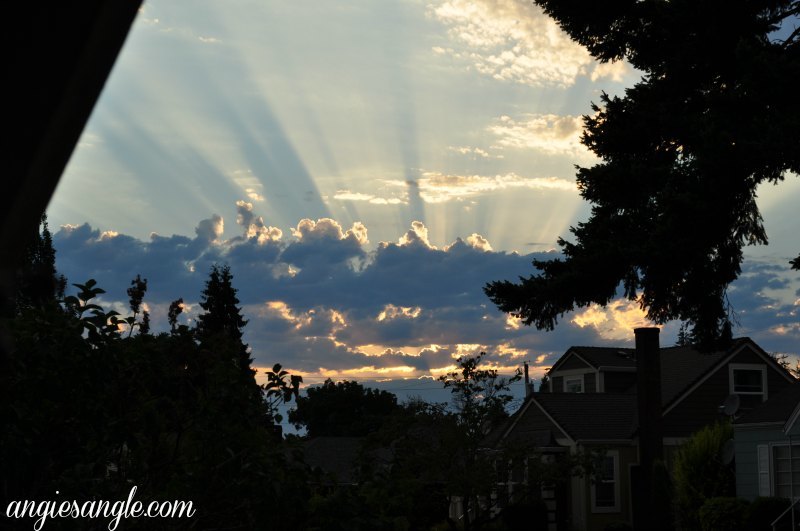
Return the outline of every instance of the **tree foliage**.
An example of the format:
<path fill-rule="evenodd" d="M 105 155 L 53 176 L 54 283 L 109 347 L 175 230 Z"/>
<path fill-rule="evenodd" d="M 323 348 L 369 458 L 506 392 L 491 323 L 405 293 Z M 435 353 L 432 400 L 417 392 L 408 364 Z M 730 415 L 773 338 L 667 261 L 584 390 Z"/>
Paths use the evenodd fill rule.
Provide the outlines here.
<path fill-rule="evenodd" d="M 578 168 L 577 181 L 581 196 L 592 204 L 590 219 L 570 229 L 575 241 L 559 240 L 564 258 L 533 262 L 542 274 L 520 279 L 519 283 L 500 281 L 488 284 L 484 291 L 502 309 L 541 329 L 552 329 L 564 313 L 594 303 L 605 305 L 615 297 L 620 284 L 626 297 L 639 302 L 649 318 L 659 324 L 675 318 L 691 322 L 694 340 L 709 343 L 730 336 L 731 311 L 726 294 L 727 286 L 740 275 L 744 245 L 768 243 L 756 199 L 758 185 L 781 182 L 788 172 L 800 173 L 800 104 L 793 79 L 800 79 L 800 37 L 790 24 L 800 12 L 799 0 L 774 0 L 766 2 L 702 0 L 662 1 L 653 0 L 588 3 L 571 0 L 535 0 L 577 42 L 583 45 L 600 62 L 626 60 L 644 76 L 621 97 L 604 95 L 586 118 L 582 143 L 602 160 L 591 168 Z"/>
<path fill-rule="evenodd" d="M 355 381 L 346 381 L 337 382 L 327 379 L 322 385 L 309 387 L 305 396 L 301 396 L 296 399 L 296 407 L 289 412 L 289 420 L 299 428 L 305 426 L 309 437 L 328 436 L 365 436 L 377 430 L 386 419 L 398 409 L 396 396 L 389 392 L 368 388 Z"/>
<path fill-rule="evenodd" d="M 43 214 L 40 221 L 39 227 L 28 243 L 24 256 L 23 263 L 19 266 L 16 277 L 16 285 L 15 308 L 17 312 L 33 306 L 41 306 L 45 304 L 54 304 L 58 299 L 63 298 L 66 287 L 66 278 L 56 272 L 55 259 L 56 253 L 52 242 L 52 238 L 47 221 L 47 217 Z"/>
<path fill-rule="evenodd" d="M 674 466 L 675 495 L 682 529 L 700 529 L 700 509 L 706 501 L 712 498 L 731 496 L 735 495 L 735 475 L 732 465 L 723 463 L 722 458 L 723 447 L 733 436 L 733 428 L 730 423 L 719 423 L 712 426 L 707 426 L 696 433 L 679 449 Z"/>
<path fill-rule="evenodd" d="M 191 500 L 197 512 L 193 519 L 126 521 L 125 529 L 255 529 L 271 527 L 279 513 L 282 525 L 298 527 L 303 520 L 308 488 L 302 468 L 287 461 L 283 446 L 264 421 L 268 411 L 259 387 L 244 380 L 239 364 L 230 362 L 239 355 L 241 344 L 235 337 L 218 336 L 202 345 L 187 326 L 174 327 L 172 333 L 144 334 L 146 312 L 141 312 L 146 285 L 138 276 L 130 290 L 132 316 L 106 310 L 97 298 L 104 293 L 94 280 L 74 285 L 77 291 L 57 305 L 31 306 L 20 311 L 9 325 L 15 339 L 0 375 L 0 467 L 3 471 L 0 487 L 3 500 L 49 500 L 55 491 L 73 500 L 125 500 L 132 486 L 137 485 L 137 501 Z M 73 529 L 76 523 L 72 519 L 48 520 L 48 529 Z"/>
<path fill-rule="evenodd" d="M 247 322 L 242 316 L 236 289 L 232 285 L 233 276 L 228 265 L 221 266 L 216 264 L 211 268 L 201 299 L 200 306 L 205 312 L 198 316 L 195 333 L 202 346 L 211 347 L 221 341 L 237 345 L 237 352 L 234 358 L 244 374 L 251 375 L 253 371 L 250 367 L 251 359 L 247 345 L 243 341 L 243 330 Z M 170 319 L 174 318 L 172 312 L 178 309 L 170 306 Z"/>

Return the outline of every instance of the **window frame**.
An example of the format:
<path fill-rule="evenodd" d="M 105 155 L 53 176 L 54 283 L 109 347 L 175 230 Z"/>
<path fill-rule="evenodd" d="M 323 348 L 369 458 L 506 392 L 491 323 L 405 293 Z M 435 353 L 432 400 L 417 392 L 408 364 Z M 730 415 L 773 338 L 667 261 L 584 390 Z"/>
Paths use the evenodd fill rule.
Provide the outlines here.
<path fill-rule="evenodd" d="M 597 479 L 593 476 L 590 487 L 591 507 L 591 513 L 617 513 L 621 512 L 620 494 L 620 462 L 618 450 L 610 450 L 606 452 L 605 458 L 612 458 L 613 462 L 613 470 L 614 476 L 613 480 L 599 480 L 608 483 L 613 483 L 614 487 L 614 506 L 597 506 L 596 485 Z"/>
<path fill-rule="evenodd" d="M 563 380 L 562 387 L 562 391 L 565 393 L 585 393 L 585 383 L 584 374 L 578 374 L 576 375 L 566 375 L 562 376 Z M 568 391 L 567 381 L 575 381 L 580 380 L 580 391 Z"/>
<path fill-rule="evenodd" d="M 741 363 L 732 363 L 728 365 L 729 371 L 729 390 L 730 394 L 746 396 L 761 396 L 764 403 L 768 398 L 768 390 L 767 367 L 763 364 Z M 761 374 L 761 391 L 737 391 L 736 389 L 734 376 L 736 371 L 759 371 Z"/>

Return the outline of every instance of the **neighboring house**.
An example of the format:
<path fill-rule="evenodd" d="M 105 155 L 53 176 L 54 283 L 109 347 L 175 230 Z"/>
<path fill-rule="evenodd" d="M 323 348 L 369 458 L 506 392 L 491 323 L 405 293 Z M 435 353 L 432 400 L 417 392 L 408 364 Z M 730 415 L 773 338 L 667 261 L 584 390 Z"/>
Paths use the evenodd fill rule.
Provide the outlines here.
<path fill-rule="evenodd" d="M 800 385 L 794 385 L 771 397 L 768 401 L 738 418 L 734 423 L 735 459 L 737 496 L 753 501 L 758 496 L 774 496 L 792 499 L 800 497 L 800 405 Z"/>
<path fill-rule="evenodd" d="M 637 496 L 644 488 L 631 485 L 649 485 L 648 478 L 642 479 L 643 470 L 652 470 L 652 461 L 662 458 L 669 464 L 674 450 L 699 428 L 723 418 L 720 407 L 731 394 L 738 394 L 743 410 L 755 408 L 770 397 L 792 386 L 794 378 L 769 355 L 749 338 L 736 339 L 725 351 L 705 353 L 691 347 L 658 348 L 657 329 L 637 329 L 637 349 L 619 348 L 571 347 L 550 369 L 546 388 L 529 395 L 523 405 L 500 430 L 486 439 L 493 447 L 518 444 L 528 441 L 550 441 L 545 444 L 536 444 L 539 453 L 557 458 L 558 453 L 605 450 L 605 456 L 594 478 L 573 477 L 560 494 L 547 491 L 543 497 L 550 511 L 550 529 L 602 530 L 612 522 L 633 522 L 648 514 L 648 509 Z M 641 331 L 648 332 L 655 346 L 639 347 Z M 504 491 L 513 490 L 514 482 L 511 477 L 501 486 Z"/>

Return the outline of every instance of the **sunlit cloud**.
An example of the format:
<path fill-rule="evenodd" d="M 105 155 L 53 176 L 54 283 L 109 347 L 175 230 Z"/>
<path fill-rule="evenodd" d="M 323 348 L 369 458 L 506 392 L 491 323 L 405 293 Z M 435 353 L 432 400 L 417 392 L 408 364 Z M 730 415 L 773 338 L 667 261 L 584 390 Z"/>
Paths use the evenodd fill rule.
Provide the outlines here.
<path fill-rule="evenodd" d="M 417 221 L 413 221 L 410 228 L 398 241 L 398 246 L 420 246 L 431 249 L 436 249 L 430 242 L 428 238 L 428 230 L 424 223 Z"/>
<path fill-rule="evenodd" d="M 593 80 L 607 76 L 615 80 L 621 76 L 621 66 L 610 67 L 597 65 L 585 49 L 571 40 L 539 7 L 530 2 L 521 2 L 517 0 L 447 0 L 434 3 L 429 8 L 429 14 L 447 26 L 454 46 L 446 48 L 439 46 L 433 48 L 434 53 L 452 56 L 455 60 L 468 64 L 477 71 L 498 80 L 537 86 L 552 86 L 567 87 L 573 85 L 578 76 L 590 75 Z"/>
<path fill-rule="evenodd" d="M 570 320 L 574 324 L 581 328 L 593 328 L 603 339 L 630 342 L 633 336 L 631 332 L 634 328 L 654 326 L 652 322 L 646 318 L 646 315 L 637 302 L 624 299 L 618 299 L 609 303 L 605 308 L 594 304 L 582 310 L 576 312 Z"/>
<path fill-rule="evenodd" d="M 396 306 L 392 304 L 387 304 L 375 319 L 379 322 L 401 318 L 410 319 L 415 319 L 421 314 L 422 308 L 418 306 L 416 307 L 410 307 Z"/>
<path fill-rule="evenodd" d="M 528 114 L 517 120 L 507 116 L 500 117 L 496 122 L 487 129 L 497 137 L 497 146 L 506 148 L 527 149 L 537 150 L 547 154 L 556 155 L 567 155 L 587 158 L 594 157 L 580 142 L 580 138 L 583 127 L 583 120 L 581 116 L 566 116 L 551 114 Z"/>
<path fill-rule="evenodd" d="M 479 195 L 510 189 L 519 188 L 534 190 L 545 190 L 577 192 L 577 187 L 574 181 L 555 177 L 544 177 L 526 178 L 513 173 L 492 176 L 474 175 L 459 175 L 445 174 L 438 172 L 424 172 L 422 178 L 417 181 L 420 195 L 426 203 L 442 203 L 454 200 L 461 200 Z M 394 181 L 395 186 L 407 186 L 402 182 Z"/>
<path fill-rule="evenodd" d="M 222 217 L 216 214 L 211 217 L 212 218 L 201 220 L 195 230 L 197 237 L 205 241 L 212 242 L 218 242 L 224 231 L 224 221 Z"/>
<path fill-rule="evenodd" d="M 276 242 L 281 240 L 283 233 L 278 227 L 266 226 L 261 216 L 256 216 L 253 210 L 253 204 L 241 200 L 236 202 L 237 210 L 237 223 L 245 229 L 245 237 L 249 239 L 255 239 L 259 245 L 263 245 L 268 242 Z"/>
<path fill-rule="evenodd" d="M 335 220 L 328 218 L 322 218 L 315 221 L 308 219 L 302 219 L 295 228 L 290 229 L 292 233 L 298 240 L 307 242 L 311 241 L 330 240 L 352 240 L 361 245 L 368 243 L 367 228 L 360 222 L 355 222 L 351 228 L 344 232 L 342 226 Z"/>
<path fill-rule="evenodd" d="M 474 160 L 481 159 L 479 158 L 487 159 L 491 158 L 496 159 L 501 159 L 505 157 L 500 154 L 493 154 L 485 150 L 478 147 L 462 146 L 447 146 L 447 151 L 457 153 L 459 154 L 469 156 Z"/>
<path fill-rule="evenodd" d="M 407 204 L 408 202 L 407 198 L 401 197 L 380 197 L 375 195 L 357 192 L 352 192 L 348 190 L 339 190 L 334 194 L 333 198 L 342 201 L 347 201 L 366 202 L 377 205 L 392 205 Z"/>

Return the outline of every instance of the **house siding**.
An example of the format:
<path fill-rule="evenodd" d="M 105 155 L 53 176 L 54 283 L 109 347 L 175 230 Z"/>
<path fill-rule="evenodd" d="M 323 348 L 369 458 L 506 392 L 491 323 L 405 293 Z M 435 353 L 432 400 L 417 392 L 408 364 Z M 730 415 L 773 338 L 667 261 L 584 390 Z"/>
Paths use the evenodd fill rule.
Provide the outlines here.
<path fill-rule="evenodd" d="M 560 439 L 564 439 L 568 438 L 568 435 L 562 431 L 559 427 L 550 420 L 536 403 L 530 405 L 530 410 L 526 416 L 524 429 L 527 431 L 531 431 L 550 430 L 555 438 Z"/>
<path fill-rule="evenodd" d="M 736 492 L 737 496 L 751 501 L 760 495 L 759 490 L 758 445 L 788 444 L 790 440 L 794 444 L 800 444 L 800 423 L 796 423 L 788 435 L 784 433 L 781 425 L 754 428 L 745 426 L 734 425 L 736 480 Z M 774 478 L 770 477 L 770 489 Z M 772 452 L 770 448 L 770 460 Z"/>
<path fill-rule="evenodd" d="M 573 354 L 571 354 L 565 359 L 563 363 L 558 366 L 556 372 L 565 370 L 582 369 L 591 369 L 592 367 Z"/>
<path fill-rule="evenodd" d="M 592 512 L 592 481 L 588 480 L 583 482 L 586 520 L 586 531 L 604 531 L 611 523 L 626 522 L 631 523 L 632 519 L 630 483 L 630 467 L 638 463 L 638 454 L 637 447 L 632 445 L 618 446 L 599 446 L 595 447 L 587 445 L 584 449 L 601 448 L 619 452 L 619 479 L 620 485 L 619 494 L 620 510 L 616 512 L 602 513 Z"/>
<path fill-rule="evenodd" d="M 780 428 L 743 429 L 735 427 L 735 456 L 736 478 L 736 496 L 752 501 L 759 496 L 759 483 L 757 447 L 761 444 L 767 444 L 772 441 L 786 439 Z"/>
<path fill-rule="evenodd" d="M 725 419 L 718 410 L 730 393 L 729 370 L 727 364 L 717 370 L 695 390 L 665 415 L 663 420 L 664 436 L 669 437 L 687 437 L 707 425 Z M 760 364 L 767 367 L 767 394 L 770 396 L 784 389 L 790 384 L 774 366 L 765 362 L 763 358 L 748 348 L 744 350 L 731 359 L 729 363 L 737 363 Z"/>
<path fill-rule="evenodd" d="M 563 392 L 563 377 L 559 376 L 554 376 L 551 378 L 552 386 L 552 392 L 559 393 Z"/>

